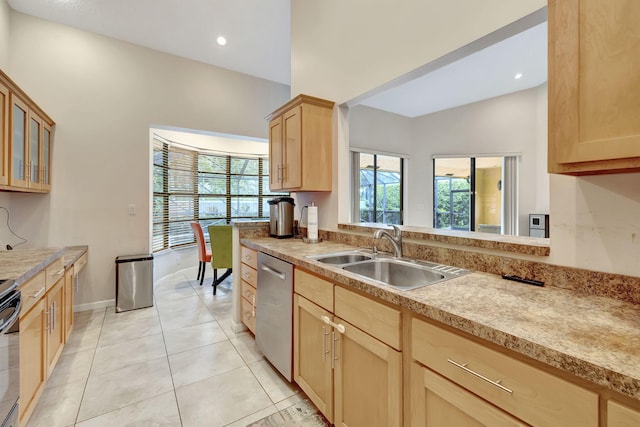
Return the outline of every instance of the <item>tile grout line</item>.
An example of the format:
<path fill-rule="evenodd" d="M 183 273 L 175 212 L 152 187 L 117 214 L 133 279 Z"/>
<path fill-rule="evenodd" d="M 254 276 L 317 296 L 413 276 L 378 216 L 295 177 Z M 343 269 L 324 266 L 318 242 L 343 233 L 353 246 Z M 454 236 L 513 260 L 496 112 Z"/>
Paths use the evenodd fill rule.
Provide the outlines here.
<path fill-rule="evenodd" d="M 73 424 L 75 426 L 78 422 L 79 413 L 82 406 L 86 391 L 89 380 L 95 359 L 97 351 L 99 341 L 102 334 L 102 330 L 104 326 L 104 321 L 106 317 L 106 311 L 108 307 L 104 307 L 103 316 L 102 321 L 100 327 L 100 333 L 98 334 L 98 338 L 96 342 L 94 350 L 93 355 L 87 376 L 84 385 L 81 398 L 80 397 L 80 402 L 77 409 Z"/>

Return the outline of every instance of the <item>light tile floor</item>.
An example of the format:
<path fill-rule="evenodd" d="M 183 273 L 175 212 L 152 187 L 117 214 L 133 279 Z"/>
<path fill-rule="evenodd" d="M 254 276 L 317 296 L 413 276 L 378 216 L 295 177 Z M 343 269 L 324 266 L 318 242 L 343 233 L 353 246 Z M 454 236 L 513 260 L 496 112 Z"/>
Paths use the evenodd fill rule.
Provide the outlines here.
<path fill-rule="evenodd" d="M 253 337 L 247 333 L 235 334 L 231 328 L 231 277 L 218 287 L 216 297 L 212 293 L 211 278 L 207 277 L 202 287 L 195 279 L 197 273 L 194 267 L 158 280 L 154 285 L 155 302 L 153 307 L 115 314 L 114 307 L 76 313 L 74 330 L 27 426 L 65 427 L 70 426 L 88 427 L 111 426 L 182 426 L 186 427 L 245 426 L 257 422 L 266 425 L 312 425 L 316 424 L 284 422 L 293 405 L 305 406 L 304 394 L 283 379 L 262 356 L 255 346 Z"/>

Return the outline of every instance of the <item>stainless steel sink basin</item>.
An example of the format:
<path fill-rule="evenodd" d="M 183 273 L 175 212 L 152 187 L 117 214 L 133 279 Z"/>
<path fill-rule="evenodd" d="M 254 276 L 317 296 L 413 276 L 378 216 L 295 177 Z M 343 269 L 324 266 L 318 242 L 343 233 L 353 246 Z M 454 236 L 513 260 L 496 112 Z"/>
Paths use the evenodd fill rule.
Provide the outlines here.
<path fill-rule="evenodd" d="M 312 257 L 318 261 L 329 264 L 347 264 L 359 262 L 367 260 L 370 260 L 374 257 L 371 255 L 367 255 L 359 253 L 351 252 L 346 253 L 331 254 L 319 256 Z"/>
<path fill-rule="evenodd" d="M 350 272 L 391 287 L 402 290 L 410 290 L 440 282 L 469 273 L 467 270 L 430 262 L 410 260 L 395 258 L 389 255 L 368 253 L 363 250 L 354 250 L 311 256 L 308 257 L 323 263 L 331 264 Z"/>
<path fill-rule="evenodd" d="M 343 269 L 369 278 L 399 289 L 408 290 L 439 282 L 448 278 L 443 274 L 432 270 L 431 268 L 417 264 L 391 259 L 377 259 L 344 266 Z"/>

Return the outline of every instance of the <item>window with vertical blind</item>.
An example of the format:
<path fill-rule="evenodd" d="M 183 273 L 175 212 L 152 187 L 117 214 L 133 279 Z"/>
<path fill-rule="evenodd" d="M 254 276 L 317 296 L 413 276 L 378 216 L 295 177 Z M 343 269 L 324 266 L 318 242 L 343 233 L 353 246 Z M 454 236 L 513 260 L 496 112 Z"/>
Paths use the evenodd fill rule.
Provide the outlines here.
<path fill-rule="evenodd" d="M 250 219 L 267 218 L 269 214 L 267 200 L 283 193 L 271 193 L 268 186 L 269 178 L 268 159 L 249 155 L 244 156 L 234 155 L 214 154 L 177 147 L 154 137 L 153 146 L 153 227 L 152 251 L 156 252 L 165 249 L 194 243 L 195 239 L 189 224 L 192 221 L 199 221 L 208 240 L 207 226 L 211 224 L 228 224 L 233 219 Z"/>

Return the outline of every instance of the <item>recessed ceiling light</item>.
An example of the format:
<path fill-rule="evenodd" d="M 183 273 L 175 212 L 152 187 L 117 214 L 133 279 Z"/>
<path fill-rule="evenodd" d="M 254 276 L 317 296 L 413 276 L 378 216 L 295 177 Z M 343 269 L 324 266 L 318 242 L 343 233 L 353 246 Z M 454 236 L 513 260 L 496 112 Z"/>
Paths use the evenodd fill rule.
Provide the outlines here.
<path fill-rule="evenodd" d="M 225 37 L 221 36 L 220 35 L 217 39 L 217 43 L 222 46 L 226 45 L 227 41 Z"/>
<path fill-rule="evenodd" d="M 522 73 L 518 73 L 513 77 L 516 79 L 520 79 L 523 75 Z"/>

